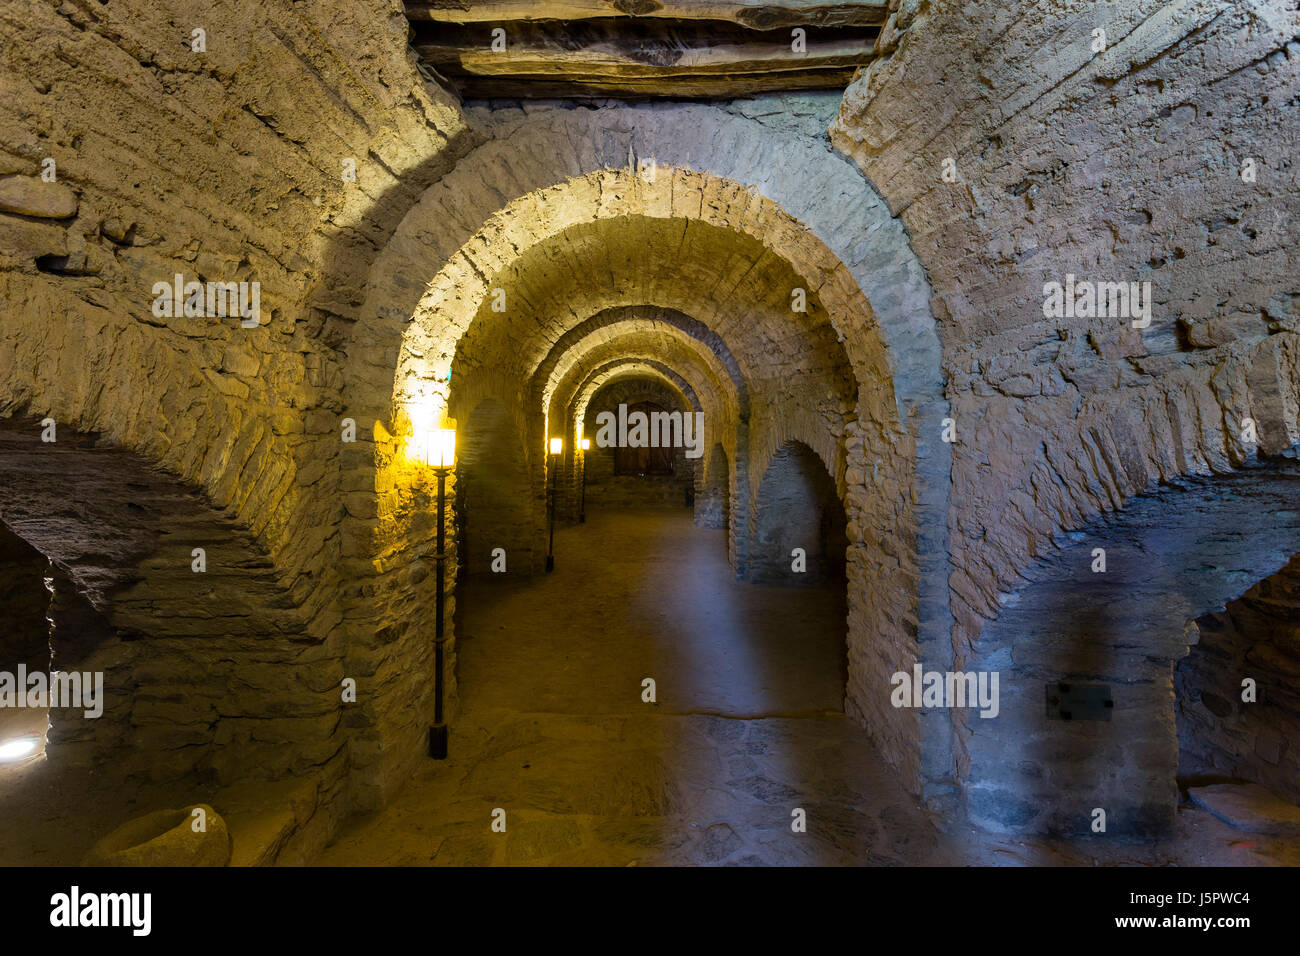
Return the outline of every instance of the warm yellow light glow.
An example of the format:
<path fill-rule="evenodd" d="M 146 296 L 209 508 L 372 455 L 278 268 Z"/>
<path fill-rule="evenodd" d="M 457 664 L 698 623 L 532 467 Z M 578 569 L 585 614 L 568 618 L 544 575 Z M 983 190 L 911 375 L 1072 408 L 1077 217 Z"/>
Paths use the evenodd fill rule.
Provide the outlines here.
<path fill-rule="evenodd" d="M 590 439 L 584 438 L 581 441 L 580 446 L 583 451 L 586 451 L 590 449 Z"/>
<path fill-rule="evenodd" d="M 557 455 L 561 453 L 562 449 L 562 439 L 557 437 L 558 438 L 551 438 L 549 442 L 549 450 L 551 455 Z"/>
<path fill-rule="evenodd" d="M 0 744 L 0 762 L 14 762 L 35 754 L 40 748 L 40 738 L 33 735 L 14 738 Z"/>
<path fill-rule="evenodd" d="M 455 462 L 455 429 L 443 428 L 424 432 L 420 435 L 418 444 L 421 447 L 425 464 L 432 467 L 453 467 Z"/>

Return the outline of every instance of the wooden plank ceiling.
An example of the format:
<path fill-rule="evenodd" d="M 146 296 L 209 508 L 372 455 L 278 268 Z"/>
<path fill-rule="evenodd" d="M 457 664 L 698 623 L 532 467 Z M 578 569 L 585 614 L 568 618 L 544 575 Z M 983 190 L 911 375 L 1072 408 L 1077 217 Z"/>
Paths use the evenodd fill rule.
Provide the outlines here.
<path fill-rule="evenodd" d="M 875 40 L 888 15 L 889 0 L 834 2 L 824 0 L 501 0 L 413 0 L 405 4 L 414 46 L 424 64 L 465 98 L 613 97 L 732 98 L 766 91 L 846 87 L 854 72 L 872 58 Z M 803 49 L 794 49 L 795 28 L 802 28 Z"/>

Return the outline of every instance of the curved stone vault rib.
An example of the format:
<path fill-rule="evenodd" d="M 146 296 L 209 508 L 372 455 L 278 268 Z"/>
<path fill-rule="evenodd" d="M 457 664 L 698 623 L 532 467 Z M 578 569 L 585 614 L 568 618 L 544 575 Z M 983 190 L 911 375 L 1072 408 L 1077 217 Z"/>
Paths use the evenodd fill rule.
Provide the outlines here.
<path fill-rule="evenodd" d="M 567 332 L 556 343 L 544 361 L 533 370 L 530 377 L 534 382 L 534 389 L 541 388 L 540 401 L 546 404 L 558 378 L 564 375 L 566 360 L 598 333 L 607 334 L 611 327 L 634 321 L 664 324 L 674 327 L 708 347 L 734 383 L 739 414 L 743 420 L 749 413 L 748 387 L 733 354 L 723 339 L 703 323 L 677 310 L 647 307 L 625 306 L 601 311 Z"/>
<path fill-rule="evenodd" d="M 643 343 L 638 336 L 633 335 L 601 343 L 567 369 L 564 379 L 560 380 L 545 411 L 550 421 L 560 418 L 566 433 L 581 424 L 584 407 L 576 404 L 594 375 L 620 361 L 638 361 L 655 362 L 669 369 L 688 386 L 700 409 L 708 414 L 710 425 L 716 421 L 717 427 L 736 422 L 734 396 L 728 394 L 700 354 L 681 342 Z"/>
<path fill-rule="evenodd" d="M 682 407 L 702 412 L 703 407 L 694 387 L 671 367 L 657 360 L 646 358 L 614 360 L 593 370 L 587 379 L 581 382 L 571 401 L 572 418 L 582 424 L 585 418 L 585 413 L 597 391 L 603 386 L 628 377 L 647 375 L 658 379 L 675 392 L 682 400 Z"/>

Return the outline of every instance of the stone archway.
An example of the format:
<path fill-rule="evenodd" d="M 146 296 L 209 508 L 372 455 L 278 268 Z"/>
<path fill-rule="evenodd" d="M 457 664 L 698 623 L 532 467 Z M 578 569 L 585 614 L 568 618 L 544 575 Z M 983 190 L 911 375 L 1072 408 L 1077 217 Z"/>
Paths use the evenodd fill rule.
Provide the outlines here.
<path fill-rule="evenodd" d="M 874 485 L 899 488 L 907 487 L 911 458 L 895 446 L 908 440 L 893 421 L 897 406 L 888 397 L 885 351 L 870 326 L 855 325 L 845 336 L 843 347 L 849 351 L 847 362 L 852 365 L 856 353 L 856 376 L 868 375 L 869 387 L 862 390 L 848 384 L 827 387 L 849 389 L 821 406 L 788 404 L 770 398 L 750 423 L 749 458 L 751 462 L 779 443 L 777 435 L 794 428 L 804 432 L 824 457 L 837 461 L 837 472 L 850 461 L 853 467 L 839 473 L 864 482 L 869 470 Z M 869 495 L 854 489 L 845 491 L 849 509 L 853 512 L 855 529 L 870 531 L 857 540 L 851 573 L 864 591 L 877 591 L 877 597 L 860 605 L 866 613 L 855 627 L 855 667 L 870 659 L 861 645 L 870 631 L 874 637 L 881 632 L 867 623 L 866 616 L 879 613 L 890 601 L 907 599 L 908 587 L 904 582 L 893 588 L 882 581 L 901 571 L 895 561 L 882 559 L 873 565 L 871 554 L 878 542 L 897 534 L 898 510 L 910 507 L 886 493 Z M 399 368 L 395 397 L 399 405 L 414 404 L 437 408 L 442 390 L 437 372 L 429 366 L 428 356 L 459 354 L 458 338 L 448 339 L 456 327 L 441 324 L 454 314 L 452 301 L 443 292 L 449 279 L 446 273 L 432 282 L 409 330 L 403 358 Z M 493 303 L 501 298 L 491 292 L 493 282 L 504 282 L 503 290 L 519 276 L 528 275 L 507 264 L 508 271 L 479 284 L 478 299 L 469 290 L 477 280 L 465 275 L 456 279 L 456 301 L 463 313 L 472 308 L 464 321 L 485 323 L 469 334 L 477 350 L 485 347 L 493 321 Z M 831 259 L 826 263 L 831 275 L 818 288 L 815 297 L 808 298 L 810 315 L 819 323 L 833 323 L 835 315 L 851 307 L 857 316 L 870 309 L 846 274 L 839 285 L 834 278 L 836 266 Z M 766 247 L 748 238 L 730 239 L 736 233 L 711 225 L 695 231 L 696 243 L 727 242 L 737 243 L 735 254 L 768 258 L 774 270 L 787 269 Z M 654 254 L 657 231 L 653 217 L 601 219 L 602 209 L 597 206 L 589 210 L 598 216 L 593 222 L 610 222 L 638 239 L 638 247 Z M 897 715 L 881 709 L 878 691 L 868 689 L 867 676 L 858 670 L 853 698 L 855 707 L 863 714 L 874 709 L 882 722 L 894 721 Z M 549 241 L 574 243 L 579 233 L 572 233 L 567 226 L 549 238 L 544 227 L 510 236 L 516 249 L 540 248 Z M 760 362 L 757 342 L 748 347 L 735 338 L 730 342 L 739 362 L 748 368 L 751 397 L 756 377 L 769 375 Z M 496 389 L 508 394 L 519 386 L 507 386 L 508 376 L 499 363 L 478 362 L 478 367 Z M 778 280 L 781 306 L 769 305 L 765 308 L 789 308 L 790 290 L 811 285 L 791 272 L 791 278 Z M 856 415 L 856 420 L 842 427 L 827 429 L 826 420 L 841 415 Z M 607 250 L 619 240 L 611 233 L 597 246 L 577 246 L 583 248 Z M 915 636 L 899 632 L 889 639 L 901 641 L 900 647 L 915 641 Z M 834 364 L 808 365 L 822 370 L 815 374 L 834 375 Z M 536 366 L 541 359 L 529 360 L 527 351 L 514 346 L 514 354 Z M 455 373 L 453 391 L 466 377 L 468 369 Z M 834 411 L 834 400 L 856 403 L 841 411 Z M 524 295 L 530 306 L 539 296 L 535 291 Z M 578 293 L 576 285 L 571 293 L 566 286 L 566 302 Z M 585 181 L 572 184 L 579 191 L 589 188 Z M 816 390 L 795 393 L 813 399 Z M 822 305 L 829 293 L 834 309 Z M 819 332 L 808 342 L 823 341 Z M 679 260 L 688 263 L 694 260 L 688 254 Z M 436 313 L 438 325 L 430 325 Z M 767 388 L 777 388 L 775 379 Z M 904 610 L 897 610 L 901 621 Z"/>
<path fill-rule="evenodd" d="M 964 788 L 967 810 L 973 822 L 992 830 L 1077 836 L 1092 833 L 1096 810 L 1104 810 L 1107 833 L 1154 836 L 1171 830 L 1177 801 L 1178 738 L 1175 727 L 1174 664 L 1187 654 L 1195 619 L 1244 593 L 1253 583 L 1281 568 L 1300 548 L 1300 468 L 1286 461 L 1209 479 L 1181 479 L 1067 535 L 1062 549 L 1044 558 L 1027 572 L 1033 583 L 1005 596 L 999 615 L 985 627 L 965 670 L 998 675 L 996 702 L 989 709 L 954 709 L 970 761 Z"/>
<path fill-rule="evenodd" d="M 844 583 L 845 557 L 848 547 L 844 510 L 834 482 L 820 458 L 803 442 L 791 440 L 783 444 L 770 460 L 759 487 L 748 566 L 750 579 L 757 582 L 809 586 L 830 585 L 842 587 Z"/>
<path fill-rule="evenodd" d="M 1217 783 L 1226 778 L 1260 787 L 1293 804 L 1300 802 L 1300 653 L 1300 559 L 1297 553 L 1278 571 L 1259 581 L 1235 599 L 1191 622 L 1187 629 L 1189 653 L 1175 664 L 1174 679 L 1176 722 L 1179 749 L 1178 772 L 1180 788 Z"/>

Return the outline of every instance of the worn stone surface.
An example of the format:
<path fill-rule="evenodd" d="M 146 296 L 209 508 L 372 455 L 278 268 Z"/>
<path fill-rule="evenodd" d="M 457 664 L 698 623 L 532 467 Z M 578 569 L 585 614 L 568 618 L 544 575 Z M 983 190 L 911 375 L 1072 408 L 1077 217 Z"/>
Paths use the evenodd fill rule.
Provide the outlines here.
<path fill-rule="evenodd" d="M 325 773 L 325 790 L 336 797 L 348 747 L 338 690 L 346 647 L 338 563 L 345 506 L 339 487 L 341 329 L 370 257 L 424 186 L 442 174 L 474 139 L 454 99 L 423 81 L 408 58 L 400 3 L 377 0 L 274 10 L 227 2 L 9 5 L 0 14 L 0 412 L 56 419 L 61 443 L 42 445 L 40 426 L 7 428 L 2 518 L 66 572 L 76 589 L 135 641 L 95 660 L 107 668 L 110 708 L 103 725 L 130 731 L 130 758 L 112 762 L 115 773 L 155 776 L 196 773 L 207 779 Z M 256 281 L 261 287 L 261 325 L 248 330 L 232 319 L 156 315 L 153 286 L 180 273 L 187 280 Z M 62 740 L 64 771 L 103 752 L 87 739 L 75 747 L 56 717 L 52 746 Z M 194 546 L 209 550 L 206 578 L 189 570 Z M 40 485 L 14 481 L 11 467 L 43 477 Z M 206 50 L 191 47 L 196 26 L 206 33 Z"/>
<path fill-rule="evenodd" d="M 1300 806 L 1283 801 L 1267 789 L 1256 784 L 1219 784 L 1210 786 L 1190 788 L 1189 793 L 1192 801 L 1235 828 L 1249 832 L 1283 836 L 1300 836 Z"/>
<path fill-rule="evenodd" d="M 1225 776 L 1253 781 L 1294 802 L 1300 802 L 1300 657 L 1296 656 L 1300 634 L 1300 558 L 1293 557 L 1286 566 L 1219 610 L 1196 620 L 1196 642 L 1175 669 L 1180 776 L 1193 779 Z"/>
<path fill-rule="evenodd" d="M 352 820 L 313 862 L 320 865 L 482 866 L 775 865 L 1292 865 L 1300 860 L 1300 842 L 1262 835 L 1249 840 L 1208 813 L 1189 805 L 1179 809 L 1174 832 L 1163 839 L 1134 840 L 1114 833 L 1083 840 L 990 836 L 959 825 L 941 833 L 856 723 L 832 711 L 838 694 L 816 678 L 835 671 L 835 647 L 844 636 L 825 616 L 815 590 L 758 587 L 733 581 L 718 530 L 693 529 L 685 508 L 669 517 L 651 512 L 592 512 L 587 523 L 560 531 L 555 574 L 521 579 L 508 590 L 480 585 L 462 589 L 462 712 L 445 762 L 424 762 L 385 810 Z M 658 677 L 658 705 L 641 702 L 640 674 Z M 806 833 L 792 831 L 794 808 L 806 810 Z M 495 809 L 505 810 L 505 832 L 491 830 Z M 722 594 L 721 603 L 696 599 L 700 593 Z"/>
<path fill-rule="evenodd" d="M 596 418 L 605 411 L 617 417 L 620 403 L 630 410 L 640 402 L 652 403 L 667 413 L 693 414 L 695 409 L 685 394 L 671 385 L 639 377 L 610 380 L 603 384 L 587 404 L 584 435 L 593 442 L 585 457 L 587 502 L 594 507 L 625 507 L 639 505 L 683 506 L 687 501 L 687 491 L 695 487 L 695 459 L 690 459 L 684 446 L 666 450 L 661 456 L 664 465 L 671 468 L 671 473 L 643 477 L 638 474 L 615 474 L 615 448 L 598 446 Z M 577 491 L 569 482 L 567 514 L 572 518 Z"/>
<path fill-rule="evenodd" d="M 1179 739 L 1176 724 L 1174 664 L 1188 654 L 1189 622 L 1241 595 L 1253 582 L 1276 572 L 1300 546 L 1300 470 L 1293 461 L 1217 479 L 1192 479 L 1135 500 L 1122 512 L 1100 518 L 1062 540 L 1062 549 L 1043 558 L 1029 572 L 1033 582 L 1003 597 L 998 619 L 985 627 L 968 667 L 1000 673 L 1000 712 L 990 719 L 962 710 L 962 739 L 968 759 L 966 800 L 973 820 L 995 830 L 1035 829 L 1069 835 L 1089 833 L 1096 808 L 1107 811 L 1107 832 L 1146 833 L 1172 829 L 1178 800 Z M 1046 697 L 1059 683 L 1104 684 L 1113 703 L 1108 719 L 1058 719 Z"/>
<path fill-rule="evenodd" d="M 100 840 L 83 859 L 83 865 L 92 866 L 168 867 L 177 866 L 221 867 L 228 864 L 231 854 L 231 838 L 225 822 L 212 807 L 203 804 L 176 810 L 160 810 L 122 825 Z M 202 812 L 202 818 L 193 816 L 196 810 Z M 196 829 L 201 818 L 201 829 Z"/>
<path fill-rule="evenodd" d="M 1279 454 L 1299 440 L 1300 342 L 1281 318 L 1291 313 L 1299 264 L 1295 208 L 1300 196 L 1290 163 L 1300 132 L 1288 118 L 1300 83 L 1297 10 L 1281 0 L 1123 1 L 1100 9 L 1091 4 L 953 2 L 902 5 L 891 50 L 857 75 L 830 130 L 835 146 L 854 159 L 903 223 L 929 278 L 957 440 L 953 445 L 951 531 L 953 638 L 957 661 L 977 651 L 985 623 L 999 614 L 998 595 L 1018 590 L 1022 571 L 1054 547 L 1053 538 L 1177 475 L 1220 475 L 1266 454 Z M 1128 317 L 1047 318 L 1044 285 L 1072 276 L 1094 282 L 1150 282 L 1152 319 L 1137 343 Z M 1095 52 L 1095 29 L 1105 29 L 1105 51 Z"/>
<path fill-rule="evenodd" d="M 66 219 L 76 214 L 78 206 L 77 195 L 68 186 L 55 182 L 45 182 L 36 177 L 18 176 L 0 177 L 0 212 L 11 213 L 45 219 Z"/>
<path fill-rule="evenodd" d="M 1100 21 L 1092 4 L 896 3 L 883 19 L 874 59 L 843 96 L 791 93 L 714 104 L 462 103 L 419 73 L 398 0 L 250 8 L 249 4 L 74 0 L 0 10 L 0 520 L 53 565 L 53 658 L 105 669 L 113 711 L 95 725 L 55 719 L 49 751 L 63 773 L 106 768 L 154 794 L 180 778 L 229 788 L 251 770 L 250 788 L 289 805 L 249 824 L 269 841 L 245 859 L 304 858 L 350 809 L 375 807 L 394 794 L 421 759 L 432 706 L 433 480 L 412 454 L 414 431 L 458 421 L 466 467 L 448 481 L 449 575 L 482 563 L 474 528 L 506 539 L 515 570 L 537 569 L 543 549 L 547 433 L 566 437 L 557 483 L 571 520 L 577 428 L 603 389 L 651 378 L 706 415 L 706 455 L 691 475 L 701 525 L 723 524 L 731 574 L 772 558 L 763 476 L 794 442 L 823 463 L 845 514 L 847 671 L 842 701 L 909 794 L 1011 829 L 1039 826 L 1050 759 L 1002 760 L 1023 744 L 939 711 L 891 707 L 892 673 L 984 663 L 1045 682 L 1072 673 L 1084 647 L 1007 614 L 1015 600 L 1061 568 L 1063 536 L 1177 478 L 1215 478 L 1292 450 L 1300 433 L 1295 152 L 1298 12 L 1280 0 L 1121 0 Z M 1154 760 L 1149 793 L 1128 794 L 1142 823 L 1172 821 L 1172 646 L 1143 633 L 1098 672 L 1126 679 L 1124 707 L 1156 728 L 1140 747 L 1098 760 Z M 1044 284 L 1072 277 L 1095 282 L 1151 282 L 1151 322 L 1044 315 Z M 260 283 L 261 320 L 158 314 L 154 285 L 182 279 Z M 698 851 L 723 863 L 766 859 L 739 818 L 706 823 Z M 581 853 L 582 826 L 532 836 L 501 859 L 535 862 Z M 730 752 L 721 764 L 746 798 L 796 786 Z M 1287 766 L 1286 741 L 1260 730 L 1250 744 L 1260 764 Z M 13 820 L 50 820 L 38 802 L 0 787 Z M 1205 591 L 1226 602 L 1278 568 L 1248 561 L 1251 577 Z M 464 859 L 493 860 L 499 848 L 466 831 Z M 453 721 L 459 680 L 454 640 L 446 675 Z M 1236 546 L 1218 538 L 1200 543 L 1214 564 Z M 1029 716 L 1037 699 L 1015 691 L 1007 712 Z M 511 462 L 494 489 L 476 464 Z M 1171 603 L 1159 634 L 1185 633 Z M 12 777 L 50 783 L 48 763 Z M 203 577 L 189 567 L 196 546 L 208 549 Z M 1081 772 L 1071 736 L 1062 774 Z M 40 441 L 45 418 L 58 424 L 58 442 Z M 356 702 L 340 699 L 344 678 L 357 681 Z M 841 833 L 866 825 L 843 813 Z"/>
<path fill-rule="evenodd" d="M 555 104 L 472 111 L 490 140 L 425 196 L 377 262 L 362 312 L 349 377 L 349 412 L 360 419 L 385 416 L 391 403 L 462 421 L 486 395 L 520 401 L 563 365 L 553 358 L 580 346 L 597 368 L 621 352 L 632 362 L 663 351 L 662 335 L 698 350 L 666 324 L 632 326 L 620 340 L 602 323 L 601 336 L 569 334 L 606 309 L 657 306 L 686 316 L 674 326 L 691 337 L 692 321 L 722 340 L 733 364 L 705 374 L 672 351 L 669 360 L 695 392 L 734 467 L 733 552 L 739 570 L 748 563 L 757 474 L 784 442 L 798 439 L 822 455 L 844 499 L 850 530 L 850 703 L 912 786 L 920 787 L 920 744 L 915 715 L 893 709 L 878 691 L 891 671 L 917 657 L 916 606 L 923 608 L 923 646 L 943 651 L 946 572 L 942 529 L 925 535 L 920 556 L 887 543 L 942 506 L 947 445 L 922 433 L 922 423 L 943 418 L 938 359 L 923 275 L 896 221 L 800 117 L 782 124 L 776 100 L 737 107 L 573 108 Z M 394 556 L 415 546 L 402 463 L 402 421 L 376 443 L 378 470 L 348 480 L 379 488 L 377 534 Z M 544 494 L 540 418 L 521 404 L 515 415 L 538 503 Z M 408 600 L 395 573 L 370 614 L 383 618 Z M 914 497 L 910 478 L 915 442 L 923 444 Z M 712 415 L 710 394 L 738 396 Z M 374 647 L 375 660 L 388 662 L 399 649 Z M 806 313 L 792 308 L 795 288 L 805 291 Z M 868 649 L 869 642 L 884 640 L 893 653 Z M 804 97 L 795 111 L 816 116 Z M 390 364 L 399 349 L 397 382 Z"/>

